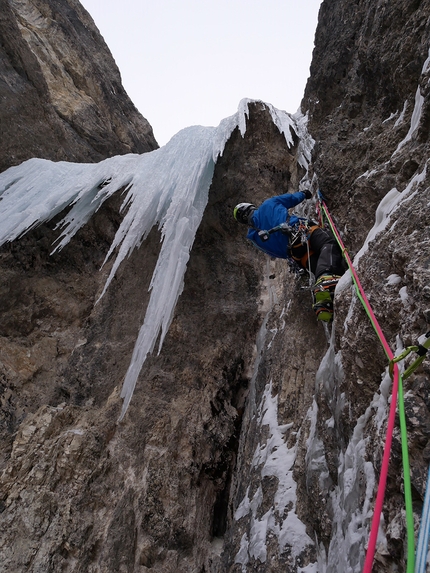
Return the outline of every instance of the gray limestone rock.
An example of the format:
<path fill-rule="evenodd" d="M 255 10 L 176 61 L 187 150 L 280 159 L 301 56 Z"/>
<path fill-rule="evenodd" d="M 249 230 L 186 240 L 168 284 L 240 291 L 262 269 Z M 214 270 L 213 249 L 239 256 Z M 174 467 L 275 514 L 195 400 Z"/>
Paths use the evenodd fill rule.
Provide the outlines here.
<path fill-rule="evenodd" d="M 0 27 L 2 41 L 0 45 L 0 95 L 2 104 L 0 110 L 0 171 L 33 157 L 82 162 L 94 162 L 114 155 L 149 151 L 158 147 L 149 124 L 136 109 L 123 88 L 119 71 L 108 48 L 91 18 L 79 2 L 56 0 L 0 0 Z"/>
<path fill-rule="evenodd" d="M 298 165 L 296 145 L 290 150 L 263 105 L 253 104 L 244 138 L 236 129 L 216 165 L 207 207 L 190 256 L 183 292 L 160 354 L 149 357 L 142 370 L 131 405 L 122 423 L 117 423 L 121 405 L 119 391 L 148 302 L 148 287 L 161 244 L 156 230 L 122 265 L 104 297 L 96 304 L 110 267 L 99 269 L 121 219 L 119 194 L 112 196 L 61 252 L 49 255 L 56 236 L 55 219 L 0 249 L 0 323 L 1 448 L 0 457 L 0 554 L 3 571 L 145 572 L 266 573 L 352 570 L 361 572 L 384 445 L 390 382 L 382 384 L 389 362 L 351 284 L 337 290 L 332 334 L 314 319 L 307 282 L 293 278 L 284 262 L 272 260 L 249 245 L 230 213 L 240 200 L 258 203 L 275 194 L 296 190 L 305 172 Z M 430 2 L 325 0 L 321 7 L 311 71 L 302 104 L 315 145 L 311 169 L 313 191 L 321 187 L 351 258 L 362 248 L 381 200 L 404 198 L 383 229 L 368 242 L 356 269 L 391 349 L 413 345 L 429 328 L 429 182 L 427 173 L 429 84 L 428 47 Z M 48 126 L 65 138 L 60 157 L 50 139 L 24 139 L 22 128 L 9 136 L 17 162 L 31 155 L 89 161 L 117 153 L 151 150 L 156 144 L 140 118 L 118 148 L 115 128 L 105 125 L 96 112 L 104 104 L 113 118 L 122 114 L 118 99 L 89 104 L 92 91 L 57 88 L 47 102 Z M 77 3 L 12 2 L 0 11 L 12 65 L 10 75 L 21 89 L 23 108 L 37 110 L 48 76 L 65 41 L 54 25 L 66 13 L 80 15 L 74 29 L 86 38 L 91 22 Z M 414 516 L 418 529 L 430 456 L 429 359 L 404 383 Z M 383 514 L 386 542 L 378 544 L 373 572 L 405 572 L 406 542 L 399 424 L 396 420 Z M 43 64 L 27 43 L 41 27 L 48 28 L 53 57 Z M 31 86 L 18 77 L 26 57 L 38 62 Z M 36 113 L 19 119 L 33 133 L 40 116 Z M 78 58 L 69 63 L 69 76 L 83 74 Z M 7 148 L 0 155 L 4 167 L 14 162 Z M 303 214 L 315 216 L 312 200 L 301 207 Z M 88 90 L 98 73 L 85 72 Z M 45 19 L 48 9 L 59 15 L 52 22 Z M 346 537 L 351 527 L 357 541 Z M 92 127 L 85 133 L 80 121 Z M 12 107 L 4 115 L 15 118 Z"/>

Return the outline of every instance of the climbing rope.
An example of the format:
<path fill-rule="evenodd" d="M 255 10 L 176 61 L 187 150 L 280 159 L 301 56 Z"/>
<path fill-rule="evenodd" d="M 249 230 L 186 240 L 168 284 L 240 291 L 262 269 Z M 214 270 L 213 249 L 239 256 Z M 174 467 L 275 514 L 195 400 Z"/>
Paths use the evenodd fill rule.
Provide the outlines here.
<path fill-rule="evenodd" d="M 390 362 L 390 373 L 392 373 L 394 363 L 404 360 L 411 352 L 416 352 L 418 356 L 410 365 L 400 377 L 399 386 L 399 412 L 402 450 L 404 479 L 404 486 L 408 548 L 407 573 L 411 573 L 415 570 L 413 564 L 415 559 L 415 569 L 416 573 L 424 573 L 426 566 L 430 524 L 425 522 L 430 521 L 428 504 L 430 500 L 425 498 L 423 506 L 422 525 L 420 529 L 420 535 L 425 537 L 427 545 L 424 548 L 424 540 L 419 538 L 418 543 L 416 557 L 414 554 L 414 524 L 410 478 L 410 470 L 408 460 L 407 443 L 406 420 L 404 409 L 402 381 L 413 373 L 424 360 L 430 347 L 430 331 L 420 338 L 418 345 L 408 347 Z M 426 498 L 430 494 L 426 493 Z M 426 486 L 429 487 L 429 481 Z"/>
<path fill-rule="evenodd" d="M 414 523 L 411 486 L 408 447 L 408 443 L 403 389 L 402 376 L 399 374 L 398 399 L 398 404 L 400 425 L 401 441 L 404 488 L 404 493 L 406 516 L 407 548 L 407 573 L 414 573 L 415 551 L 415 542 Z"/>
<path fill-rule="evenodd" d="M 350 257 L 345 247 L 326 205 L 322 194 L 318 192 L 320 210 L 327 217 L 331 230 L 337 241 L 350 270 L 357 294 L 366 312 L 390 362 L 392 378 L 392 398 L 389 412 L 386 437 L 379 481 L 367 550 L 364 564 L 363 573 L 371 573 L 374 558 L 379 527 L 385 494 L 392 440 L 395 423 L 396 408 L 398 395 L 401 401 L 403 415 L 399 413 L 404 433 L 402 437 L 402 451 L 404 462 L 405 486 L 405 494 L 408 498 L 407 507 L 412 508 L 410 490 L 410 479 L 405 418 L 404 414 L 403 393 L 402 383 L 397 363 L 376 318 L 364 291 Z M 407 573 L 413 572 L 414 566 L 414 544 L 413 533 L 411 540 L 410 529 L 410 519 L 407 519 L 408 555 L 408 564 Z M 406 487 L 409 483 L 409 493 L 406 495 Z"/>
<path fill-rule="evenodd" d="M 430 538 L 430 468 L 429 466 L 426 489 L 423 507 L 423 510 L 418 538 L 415 565 L 415 573 L 425 573 L 426 569 L 428 549 Z"/>

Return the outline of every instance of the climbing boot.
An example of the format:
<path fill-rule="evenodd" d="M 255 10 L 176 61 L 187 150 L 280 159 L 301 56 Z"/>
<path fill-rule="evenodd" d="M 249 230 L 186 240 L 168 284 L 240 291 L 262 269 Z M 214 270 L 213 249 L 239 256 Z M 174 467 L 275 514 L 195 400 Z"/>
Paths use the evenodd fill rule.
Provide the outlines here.
<path fill-rule="evenodd" d="M 322 275 L 315 284 L 313 290 L 313 309 L 316 314 L 318 320 L 329 322 L 333 319 L 333 299 L 336 286 L 341 276 L 333 275 Z"/>

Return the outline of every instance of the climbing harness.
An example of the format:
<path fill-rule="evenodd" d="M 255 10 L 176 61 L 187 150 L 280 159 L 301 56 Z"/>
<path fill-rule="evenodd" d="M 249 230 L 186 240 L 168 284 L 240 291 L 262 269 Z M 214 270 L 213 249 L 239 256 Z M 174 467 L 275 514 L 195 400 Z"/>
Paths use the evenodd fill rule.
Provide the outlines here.
<path fill-rule="evenodd" d="M 332 275 L 325 275 L 319 278 L 316 283 L 311 268 L 311 258 L 314 253 L 310 247 L 310 240 L 313 232 L 322 227 L 312 220 L 304 219 L 300 219 L 298 223 L 293 226 L 289 226 L 288 221 L 269 230 L 265 230 L 255 229 L 263 242 L 267 241 L 272 233 L 279 232 L 288 235 L 289 240 L 288 243 L 287 259 L 290 266 L 290 270 L 301 277 L 307 270 L 309 275 L 309 280 L 308 287 L 311 292 L 312 306 L 318 321 L 329 323 L 333 318 L 333 296 L 336 285 L 340 277 Z"/>
<path fill-rule="evenodd" d="M 299 224 L 293 226 L 289 225 L 287 221 L 268 230 L 255 229 L 260 239 L 264 242 L 268 240 L 273 233 L 280 232 L 289 237 L 289 246 L 287 252 L 287 259 L 291 272 L 300 276 L 305 273 L 306 263 L 313 252 L 309 250 L 309 239 L 310 235 L 317 226 L 310 226 L 306 220 L 300 220 Z M 292 253 L 292 249 L 300 249 L 300 253 L 298 250 Z"/>
<path fill-rule="evenodd" d="M 403 458 L 405 499 L 407 514 L 407 535 L 408 553 L 407 573 L 412 573 L 414 569 L 414 553 L 413 514 L 411 527 L 411 507 L 410 476 L 407 447 L 406 426 L 404 412 L 402 381 L 397 363 L 374 314 L 370 304 L 366 296 L 350 257 L 343 243 L 339 233 L 327 208 L 322 194 L 318 191 L 320 212 L 326 216 L 332 231 L 341 249 L 350 270 L 357 294 L 366 312 L 390 362 L 392 375 L 392 398 L 389 411 L 387 426 L 387 430 L 379 481 L 370 533 L 364 566 L 363 573 L 371 573 L 375 552 L 381 515 L 383 507 L 388 471 L 390 454 L 395 421 L 397 400 L 399 395 L 399 409 L 401 424 L 403 429 L 402 442 L 402 452 Z M 410 368 L 419 360 L 418 358 Z"/>
<path fill-rule="evenodd" d="M 312 221 L 304 220 L 300 220 L 299 224 L 294 227 L 294 231 L 290 237 L 290 253 L 292 258 L 299 263 L 304 269 L 309 262 L 309 269 L 310 267 L 310 258 L 314 253 L 309 246 L 311 235 L 319 226 Z"/>

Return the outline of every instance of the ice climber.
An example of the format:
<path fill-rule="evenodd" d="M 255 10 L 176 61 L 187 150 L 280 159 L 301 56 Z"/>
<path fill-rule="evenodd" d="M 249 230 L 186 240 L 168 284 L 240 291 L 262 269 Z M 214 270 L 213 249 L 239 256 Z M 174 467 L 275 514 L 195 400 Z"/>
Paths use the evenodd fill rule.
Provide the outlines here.
<path fill-rule="evenodd" d="M 280 258 L 289 260 L 300 269 L 310 270 L 315 277 L 315 283 L 313 287 L 313 308 L 318 319 L 327 322 L 333 318 L 333 298 L 336 285 L 340 277 L 344 272 L 342 253 L 335 239 L 331 233 L 310 219 L 302 218 L 288 212 L 289 209 L 312 197 L 311 191 L 307 190 L 291 194 L 287 193 L 267 199 L 258 208 L 250 203 L 239 203 L 234 209 L 234 218 L 249 227 L 247 238 L 258 248 L 272 257 Z"/>

